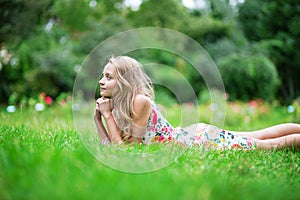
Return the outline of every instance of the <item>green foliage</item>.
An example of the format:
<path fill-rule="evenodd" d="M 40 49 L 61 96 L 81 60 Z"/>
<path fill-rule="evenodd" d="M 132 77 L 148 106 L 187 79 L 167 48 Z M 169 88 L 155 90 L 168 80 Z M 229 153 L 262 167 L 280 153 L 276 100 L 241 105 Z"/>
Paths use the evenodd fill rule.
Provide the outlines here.
<path fill-rule="evenodd" d="M 244 100 L 250 100 L 256 98 L 262 98 L 266 100 L 273 100 L 275 96 L 277 87 L 279 82 L 277 71 L 273 63 L 266 57 L 262 55 L 254 55 L 232 54 L 225 57 L 219 61 L 219 65 L 221 74 L 227 91 L 231 100 L 241 99 Z"/>
<path fill-rule="evenodd" d="M 300 73 L 299 48 L 300 29 L 298 25 L 300 12 L 298 4 L 294 0 L 282 1 L 273 0 L 269 1 L 248 0 L 233 7 L 229 0 L 205 0 L 205 6 L 200 8 L 188 9 L 178 0 L 166 0 L 162 1 L 150 0 L 144 0 L 136 11 L 126 6 L 123 0 L 48 0 L 42 1 L 20 0 L 2 0 L 0 4 L 1 9 L 0 14 L 0 41 L 1 45 L 0 66 L 0 103 L 7 103 L 11 94 L 13 100 L 17 95 L 16 102 L 21 101 L 22 97 L 26 98 L 45 92 L 54 97 L 65 91 L 72 89 L 72 79 L 74 75 L 74 65 L 79 66 L 90 51 L 97 45 L 107 38 L 120 32 L 132 28 L 149 26 L 169 28 L 186 34 L 204 46 L 217 63 L 223 62 L 227 56 L 232 54 L 263 55 L 267 57 L 275 64 L 282 84 L 278 96 L 288 104 L 300 94 L 300 90 L 298 74 Z M 154 60 L 158 63 L 167 65 L 184 74 L 191 84 L 198 96 L 205 86 L 201 77 L 184 61 L 176 56 L 154 51 L 141 53 L 138 58 L 142 61 Z M 86 81 L 87 85 L 97 84 Z M 4 49 L 9 52 L 3 56 Z M 170 75 L 165 79 L 172 79 Z"/>
<path fill-rule="evenodd" d="M 230 5 L 230 1 L 226 0 L 209 0 L 210 10 L 211 10 L 211 14 L 213 17 L 214 18 L 224 20 L 232 20 L 234 16 L 234 8 Z M 208 3 L 207 0 L 206 3 Z"/>
<path fill-rule="evenodd" d="M 197 18 L 191 18 L 188 24 L 183 31 L 185 33 L 194 39 L 202 45 L 206 45 L 206 44 L 215 42 L 220 39 L 231 36 L 232 26 L 232 25 L 229 21 L 229 23 L 221 21 L 222 20 L 215 19 L 209 16 L 203 16 L 205 17 Z"/>
<path fill-rule="evenodd" d="M 1 23 L 0 30 L 0 44 L 3 43 L 10 44 L 14 47 L 16 45 L 24 39 L 30 38 L 31 35 L 36 31 L 40 24 L 45 22 L 49 13 L 49 8 L 53 0 L 45 0 L 41 1 L 37 0 L 0 0 L 0 25 Z"/>
<path fill-rule="evenodd" d="M 215 61 L 218 62 L 218 60 L 224 57 L 234 53 L 240 52 L 243 47 L 238 46 L 233 40 L 226 38 L 222 39 L 221 39 L 214 43 L 211 43 L 206 46 L 207 50 Z"/>
<path fill-rule="evenodd" d="M 46 34 L 40 34 L 39 36 L 23 42 L 18 51 L 18 62 L 9 75 L 4 78 L 12 82 L 8 86 L 8 90 L 12 91 L 17 94 L 18 97 L 16 103 L 19 103 L 23 97 L 36 96 L 43 92 L 55 98 L 62 92 L 70 91 L 72 88 L 75 74 L 74 67 L 78 59 L 74 57 L 71 51 L 73 46 L 66 39 L 58 41 L 50 35 Z"/>
<path fill-rule="evenodd" d="M 48 54 L 36 54 L 35 62 L 36 68 L 26 74 L 25 79 L 28 83 L 28 87 L 34 92 L 42 91 L 51 96 L 56 97 L 62 92 L 70 91 L 72 88 L 75 76 L 74 65 L 74 57 L 72 60 L 72 54 L 71 56 L 67 50 L 58 49 L 52 52 L 48 52 Z"/>
<path fill-rule="evenodd" d="M 282 84 L 279 91 L 281 99 L 283 99 L 285 103 L 289 102 L 293 99 L 300 95 L 300 84 L 298 75 L 300 72 L 300 63 L 299 59 L 300 53 L 299 49 L 300 43 L 300 28 L 299 23 L 300 9 L 299 2 L 292 0 L 283 1 L 271 0 L 247 0 L 239 7 L 239 21 L 240 21 L 245 34 L 249 40 L 262 41 L 270 41 L 267 49 L 271 58 L 275 64 L 277 68 Z"/>
<path fill-rule="evenodd" d="M 250 39 L 251 40 L 258 40 L 263 37 L 266 37 L 267 34 L 271 34 L 268 30 L 266 33 L 263 27 L 262 28 L 263 24 L 264 16 L 265 16 L 270 5 L 268 2 L 260 1 L 248 1 L 246 0 L 245 3 L 240 5 L 239 12 L 239 19 L 242 23 L 242 27 L 244 31 L 246 37 Z"/>
<path fill-rule="evenodd" d="M 179 1 L 175 0 L 166 0 L 162 1 L 152 0 L 143 1 L 143 2 L 138 10 L 133 12 L 128 12 L 128 17 L 135 27 L 142 27 L 147 26 L 162 27 L 169 28 L 177 30 L 187 24 L 188 14 L 187 10 L 181 5 Z M 168 12 L 165 11 L 168 10 Z"/>
<path fill-rule="evenodd" d="M 76 47 L 74 50 L 75 52 L 86 56 L 87 54 L 99 44 L 111 36 L 123 31 L 127 30 L 129 27 L 128 22 L 125 18 L 120 15 L 115 14 L 111 14 L 104 17 L 99 21 L 90 21 L 90 29 L 82 34 Z"/>
<path fill-rule="evenodd" d="M 199 16 L 195 16 L 188 12 L 188 10 L 181 5 L 179 1 L 175 0 L 168 0 L 159 2 L 159 3 L 155 0 L 150 0 L 148 1 L 143 1 L 139 9 L 136 11 L 129 12 L 127 15 L 130 21 L 133 25 L 135 27 L 151 26 L 158 27 L 170 28 L 184 33 L 194 39 L 201 44 L 206 44 L 210 42 L 214 42 L 217 40 L 227 36 L 230 36 L 232 31 L 232 23 L 228 21 L 224 23 L 223 19 L 218 18 L 208 15 Z M 219 7 L 218 11 L 220 12 L 223 10 Z M 173 8 L 166 12 L 165 12 L 168 8 Z"/>
<path fill-rule="evenodd" d="M 89 7 L 88 0 L 64 0 L 62 1 L 55 1 L 54 6 L 54 14 L 56 14 L 61 20 L 65 27 L 66 27 L 72 31 L 82 31 L 87 28 L 87 18 L 89 14 Z"/>

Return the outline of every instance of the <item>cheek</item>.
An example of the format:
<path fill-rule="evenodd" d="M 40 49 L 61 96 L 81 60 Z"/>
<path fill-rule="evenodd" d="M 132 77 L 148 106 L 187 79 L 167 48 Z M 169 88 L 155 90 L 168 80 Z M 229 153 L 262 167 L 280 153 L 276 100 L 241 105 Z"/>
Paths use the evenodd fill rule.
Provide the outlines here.
<path fill-rule="evenodd" d="M 109 84 L 109 88 L 111 89 L 115 89 L 117 84 L 116 81 L 111 81 Z"/>

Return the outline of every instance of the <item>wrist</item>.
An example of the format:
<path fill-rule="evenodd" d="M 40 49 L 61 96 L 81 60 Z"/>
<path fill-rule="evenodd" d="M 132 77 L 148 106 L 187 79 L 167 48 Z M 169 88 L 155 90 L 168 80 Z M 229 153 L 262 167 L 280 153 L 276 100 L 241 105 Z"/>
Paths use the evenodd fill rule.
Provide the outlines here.
<path fill-rule="evenodd" d="M 101 114 L 94 114 L 94 120 L 97 121 L 95 120 L 99 121 L 100 120 L 101 122 Z"/>
<path fill-rule="evenodd" d="M 106 112 L 108 113 L 103 113 L 102 116 L 106 119 L 111 118 L 112 117 L 112 113 L 110 112 Z"/>

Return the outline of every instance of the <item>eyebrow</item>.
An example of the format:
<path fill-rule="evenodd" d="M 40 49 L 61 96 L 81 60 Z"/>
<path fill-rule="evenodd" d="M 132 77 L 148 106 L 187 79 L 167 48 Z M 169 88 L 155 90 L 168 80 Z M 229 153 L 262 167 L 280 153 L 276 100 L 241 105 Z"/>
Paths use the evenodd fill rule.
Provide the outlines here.
<path fill-rule="evenodd" d="M 111 73 L 105 72 L 107 73 L 102 73 L 102 76 L 105 76 L 103 75 L 107 76 L 108 75 L 113 77 L 113 74 Z"/>

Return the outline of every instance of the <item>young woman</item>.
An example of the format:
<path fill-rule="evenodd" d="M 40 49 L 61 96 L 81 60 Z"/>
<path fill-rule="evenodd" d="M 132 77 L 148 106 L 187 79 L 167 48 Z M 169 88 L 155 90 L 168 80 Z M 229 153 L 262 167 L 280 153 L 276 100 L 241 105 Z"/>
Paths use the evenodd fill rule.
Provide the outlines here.
<path fill-rule="evenodd" d="M 141 64 L 134 59 L 126 56 L 120 56 L 115 58 L 111 58 L 104 69 L 102 79 L 99 81 L 101 98 L 97 99 L 94 118 L 100 139 L 102 144 L 131 142 L 136 142 L 148 144 L 157 143 L 177 143 L 189 146 L 198 145 L 202 146 L 207 149 L 241 149 L 245 150 L 258 148 L 259 149 L 270 149 L 274 148 L 281 149 L 285 147 L 300 147 L 300 125 L 291 123 L 281 124 L 257 131 L 247 132 L 232 132 L 210 125 L 201 123 L 192 125 L 186 128 L 173 128 L 158 110 L 153 100 L 154 93 L 151 80 L 145 73 Z M 102 123 L 104 118 L 106 126 Z"/>

